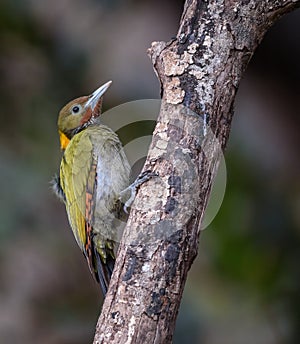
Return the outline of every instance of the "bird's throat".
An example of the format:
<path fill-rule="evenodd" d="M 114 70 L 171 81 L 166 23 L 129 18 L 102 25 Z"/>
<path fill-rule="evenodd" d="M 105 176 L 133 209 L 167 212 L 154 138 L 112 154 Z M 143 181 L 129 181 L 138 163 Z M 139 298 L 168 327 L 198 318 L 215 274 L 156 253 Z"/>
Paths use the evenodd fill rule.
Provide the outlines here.
<path fill-rule="evenodd" d="M 65 150 L 68 145 L 70 141 L 70 140 L 63 132 L 59 131 L 60 145 L 62 150 Z"/>

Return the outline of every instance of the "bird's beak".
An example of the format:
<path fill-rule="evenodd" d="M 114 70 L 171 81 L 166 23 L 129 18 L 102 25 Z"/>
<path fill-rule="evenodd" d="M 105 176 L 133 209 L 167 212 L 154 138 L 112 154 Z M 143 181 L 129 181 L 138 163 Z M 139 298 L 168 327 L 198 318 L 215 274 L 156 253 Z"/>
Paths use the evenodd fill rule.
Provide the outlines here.
<path fill-rule="evenodd" d="M 99 101 L 103 95 L 111 85 L 112 81 L 108 81 L 108 82 L 104 84 L 94 91 L 89 98 L 85 105 L 86 110 L 89 106 L 92 110 L 93 112 L 99 103 Z"/>

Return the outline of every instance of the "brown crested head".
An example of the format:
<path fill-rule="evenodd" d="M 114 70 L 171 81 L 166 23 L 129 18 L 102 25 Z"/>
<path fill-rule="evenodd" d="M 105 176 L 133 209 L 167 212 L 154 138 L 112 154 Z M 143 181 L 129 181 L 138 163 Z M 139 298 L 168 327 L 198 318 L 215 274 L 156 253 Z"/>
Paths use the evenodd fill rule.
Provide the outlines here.
<path fill-rule="evenodd" d="M 77 98 L 71 101 L 62 108 L 59 114 L 58 121 L 58 129 L 60 137 L 61 148 L 65 149 L 72 137 L 76 134 L 84 129 L 94 122 L 94 118 L 95 119 L 100 116 L 103 97 L 103 95 L 111 84 L 111 80 L 97 89 L 89 96 L 85 96 Z"/>

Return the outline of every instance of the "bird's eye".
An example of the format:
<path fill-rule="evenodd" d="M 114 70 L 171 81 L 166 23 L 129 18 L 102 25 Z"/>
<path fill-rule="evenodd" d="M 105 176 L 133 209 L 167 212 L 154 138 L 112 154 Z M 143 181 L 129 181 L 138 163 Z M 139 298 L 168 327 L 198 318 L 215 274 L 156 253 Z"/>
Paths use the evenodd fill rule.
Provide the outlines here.
<path fill-rule="evenodd" d="M 75 105 L 72 109 L 72 113 L 76 114 L 77 113 L 80 111 L 80 107 L 77 105 Z"/>

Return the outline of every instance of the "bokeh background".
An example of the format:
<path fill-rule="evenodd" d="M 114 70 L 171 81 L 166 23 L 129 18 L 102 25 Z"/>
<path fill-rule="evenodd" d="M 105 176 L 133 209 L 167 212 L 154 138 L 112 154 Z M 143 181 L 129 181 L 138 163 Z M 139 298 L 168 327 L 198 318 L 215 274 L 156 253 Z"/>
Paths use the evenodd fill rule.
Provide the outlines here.
<path fill-rule="evenodd" d="M 168 40 L 175 36 L 184 1 L 110 0 L 1 0 L 0 5 L 0 203 L 0 343 L 91 344 L 101 303 L 98 289 L 91 277 L 83 257 L 74 240 L 68 225 L 64 207 L 52 194 L 49 182 L 58 169 L 61 156 L 56 127 L 57 114 L 61 106 L 74 97 L 90 93 L 103 82 L 113 79 L 113 85 L 105 97 L 105 109 L 133 100 L 159 97 L 159 86 L 145 51 L 154 40 Z M 268 33 L 249 66 L 238 93 L 230 141 L 226 153 L 228 179 L 225 199 L 215 220 L 201 235 L 199 253 L 189 275 L 177 324 L 174 343 L 221 344 L 259 343 L 266 344 L 299 343 L 300 334 L 300 210 L 299 155 L 300 11 L 298 10 L 281 19 Z"/>

